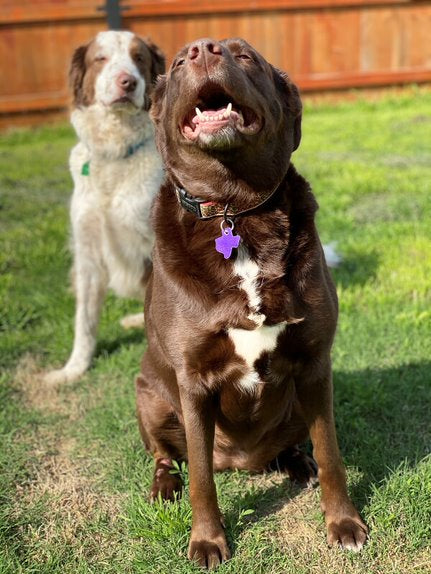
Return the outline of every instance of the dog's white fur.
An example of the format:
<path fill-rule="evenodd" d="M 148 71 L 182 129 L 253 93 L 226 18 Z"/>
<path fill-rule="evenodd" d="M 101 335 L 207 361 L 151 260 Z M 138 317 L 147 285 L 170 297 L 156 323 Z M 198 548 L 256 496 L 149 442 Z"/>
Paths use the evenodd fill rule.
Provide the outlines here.
<path fill-rule="evenodd" d="M 74 183 L 74 189 L 71 205 L 72 240 L 74 257 L 74 283 L 76 294 L 75 336 L 72 354 L 63 368 L 46 374 L 47 381 L 56 383 L 76 380 L 88 369 L 94 352 L 100 311 L 108 287 L 118 295 L 143 300 L 144 288 L 145 262 L 150 260 L 153 243 L 153 234 L 149 219 L 151 203 L 162 182 L 163 173 L 161 160 L 155 146 L 153 128 L 147 111 L 143 110 L 145 82 L 130 56 L 128 47 L 134 35 L 129 32 L 103 32 L 97 36 L 96 41 L 101 57 L 106 58 L 106 63 L 95 82 L 94 104 L 76 108 L 72 113 L 71 120 L 79 139 L 70 156 L 70 168 Z M 115 80 L 120 73 L 129 73 L 137 79 L 137 86 L 131 97 L 131 104 L 114 103 L 120 96 Z M 143 325 L 143 314 L 123 319 L 125 326 Z M 82 168 L 89 161 L 89 175 L 83 175 Z M 129 146 L 138 146 L 133 148 L 134 152 L 128 155 Z"/>

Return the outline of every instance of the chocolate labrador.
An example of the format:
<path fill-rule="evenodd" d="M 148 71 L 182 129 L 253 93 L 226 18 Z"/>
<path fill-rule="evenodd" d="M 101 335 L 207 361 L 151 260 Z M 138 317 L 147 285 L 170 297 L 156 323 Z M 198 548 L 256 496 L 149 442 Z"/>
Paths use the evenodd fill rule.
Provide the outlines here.
<path fill-rule="evenodd" d="M 262 470 L 276 465 L 300 482 L 312 482 L 318 473 L 329 543 L 358 551 L 366 541 L 367 529 L 347 494 L 345 472 L 338 448 L 333 415 L 332 382 L 330 352 L 337 321 L 337 296 L 325 262 L 314 221 L 317 205 L 308 183 L 295 171 L 290 159 L 301 138 L 301 103 L 296 86 L 244 41 L 236 38 L 219 42 L 204 38 L 185 47 L 177 55 L 167 75 L 159 77 L 152 108 L 157 144 L 166 166 L 166 179 L 154 204 L 153 219 L 156 241 L 153 257 L 153 273 L 147 290 L 145 314 L 148 345 L 137 382 L 138 419 L 144 442 L 156 458 L 151 496 L 170 500 L 182 488 L 180 476 L 171 473 L 173 460 L 188 460 L 193 521 L 188 557 L 211 569 L 230 557 L 217 500 L 213 471 L 231 468 Z M 310 435 L 317 464 L 297 447 Z"/>

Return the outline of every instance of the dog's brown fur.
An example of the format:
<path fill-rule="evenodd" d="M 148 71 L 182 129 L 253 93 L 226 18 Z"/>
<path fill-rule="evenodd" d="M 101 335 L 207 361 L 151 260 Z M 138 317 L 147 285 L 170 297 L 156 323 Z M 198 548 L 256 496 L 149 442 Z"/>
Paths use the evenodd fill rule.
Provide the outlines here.
<path fill-rule="evenodd" d="M 322 505 L 326 518 L 329 543 L 359 550 L 366 538 L 366 529 L 347 494 L 344 469 L 337 445 L 333 416 L 330 351 L 336 326 L 337 295 L 327 269 L 314 221 L 317 205 L 309 187 L 290 162 L 290 154 L 299 145 L 301 106 L 297 89 L 286 76 L 268 64 L 257 52 L 242 40 L 211 41 L 202 40 L 181 50 L 167 75 L 160 79 L 155 92 L 153 110 L 157 141 L 167 169 L 167 178 L 153 208 L 156 243 L 153 260 L 154 270 L 147 292 L 145 313 L 148 347 L 137 382 L 138 415 L 141 433 L 157 464 L 151 495 L 172 498 L 181 488 L 180 478 L 169 473 L 173 459 L 188 460 L 193 523 L 188 556 L 210 569 L 229 557 L 213 480 L 213 469 L 237 468 L 263 470 L 277 457 L 292 478 L 307 482 L 315 475 L 314 461 L 296 449 L 311 434 L 322 492 Z M 257 193 L 276 188 L 274 195 L 262 206 L 236 218 L 235 227 L 252 260 L 259 265 L 261 309 L 267 326 L 286 322 L 273 352 L 263 354 L 253 363 L 261 382 L 249 393 L 239 384 L 248 367 L 236 351 L 227 329 L 253 330 L 258 327 L 250 315 L 249 301 L 232 266 L 236 255 L 225 261 L 214 248 L 214 240 L 220 233 L 220 218 L 202 222 L 178 206 L 173 185 L 183 185 L 189 193 L 224 204 L 233 201 L 244 209 L 257 204 Z M 197 101 L 218 90 L 227 94 L 240 106 L 250 106 L 263 120 L 259 133 L 252 135 L 237 134 L 229 146 L 213 148 L 203 143 L 187 141 L 181 128 L 183 120 Z"/>

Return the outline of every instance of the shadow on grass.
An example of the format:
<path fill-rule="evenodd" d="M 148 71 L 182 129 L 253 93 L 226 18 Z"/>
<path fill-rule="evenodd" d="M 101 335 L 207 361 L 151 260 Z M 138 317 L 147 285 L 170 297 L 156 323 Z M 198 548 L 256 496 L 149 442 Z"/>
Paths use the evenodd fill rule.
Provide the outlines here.
<path fill-rule="evenodd" d="M 339 440 L 342 453 L 347 466 L 357 467 L 362 474 L 362 479 L 352 487 L 352 496 L 360 508 L 366 503 L 372 484 L 378 484 L 388 476 L 404 461 L 412 467 L 430 452 L 431 438 L 431 430 L 429 422 L 431 418 L 431 387 L 429 383 L 430 361 L 416 364 L 408 364 L 396 368 L 370 369 L 348 373 L 338 371 L 334 373 L 335 400 L 335 415 Z"/>
<path fill-rule="evenodd" d="M 345 463 L 350 468 L 358 468 L 362 477 L 354 482 L 349 491 L 360 513 L 366 504 L 373 484 L 378 484 L 390 475 L 404 460 L 411 468 L 430 452 L 431 432 L 429 422 L 431 418 L 431 386 L 429 382 L 431 363 L 405 365 L 399 368 L 376 370 L 370 369 L 348 373 L 338 371 L 334 373 L 335 399 L 335 409 L 339 441 Z M 226 519 L 229 541 L 234 551 L 241 532 L 250 524 L 277 512 L 291 499 L 300 493 L 301 489 L 291 484 L 286 474 L 286 479 L 268 486 L 263 485 L 236 497 Z M 238 520 L 242 511 L 249 508 L 254 509 L 254 513 L 245 520 Z"/>
<path fill-rule="evenodd" d="M 356 253 L 345 256 L 339 267 L 332 269 L 332 275 L 337 285 L 340 285 L 344 288 L 353 285 L 363 285 L 375 277 L 379 262 L 377 253 L 373 252 L 369 252 L 367 253 Z"/>
<path fill-rule="evenodd" d="M 226 530 L 229 545 L 234 556 L 242 532 L 248 529 L 251 525 L 259 522 L 265 518 L 275 514 L 285 506 L 287 502 L 300 494 L 304 489 L 296 484 L 292 484 L 287 474 L 283 473 L 284 477 L 281 481 L 274 482 L 271 486 L 263 485 L 246 492 L 242 495 L 235 498 L 232 509 L 225 514 Z M 252 509 L 253 513 L 248 516 L 247 509 Z M 277 474 L 275 473 L 268 474 L 268 479 L 271 480 L 271 474 Z"/>
<path fill-rule="evenodd" d="M 115 339 L 110 340 L 101 338 L 98 342 L 96 349 L 95 358 L 102 356 L 105 356 L 113 354 L 123 347 L 133 344 L 142 344 L 142 355 L 144 351 L 145 332 L 144 329 L 137 328 L 121 332 Z"/>

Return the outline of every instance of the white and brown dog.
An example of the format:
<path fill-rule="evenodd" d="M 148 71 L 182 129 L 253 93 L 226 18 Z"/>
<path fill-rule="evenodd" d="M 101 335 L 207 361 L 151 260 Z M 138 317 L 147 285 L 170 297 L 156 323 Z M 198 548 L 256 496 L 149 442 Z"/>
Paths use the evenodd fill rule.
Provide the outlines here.
<path fill-rule="evenodd" d="M 163 178 L 162 162 L 155 147 L 153 128 L 148 114 L 152 86 L 158 75 L 164 73 L 164 57 L 155 45 L 127 31 L 107 31 L 100 33 L 88 44 L 77 49 L 73 56 L 70 71 L 70 81 L 73 92 L 73 108 L 71 120 L 79 139 L 70 156 L 70 167 L 75 187 L 71 204 L 72 239 L 74 258 L 74 284 L 76 295 L 75 335 L 72 353 L 64 368 L 46 374 L 48 382 L 63 382 L 76 380 L 88 369 L 94 352 L 100 310 L 108 287 L 121 296 L 143 298 L 146 282 L 151 270 L 151 255 L 153 236 L 149 218 L 151 205 Z M 124 326 L 143 325 L 143 315 L 139 314 L 123 319 Z"/>

